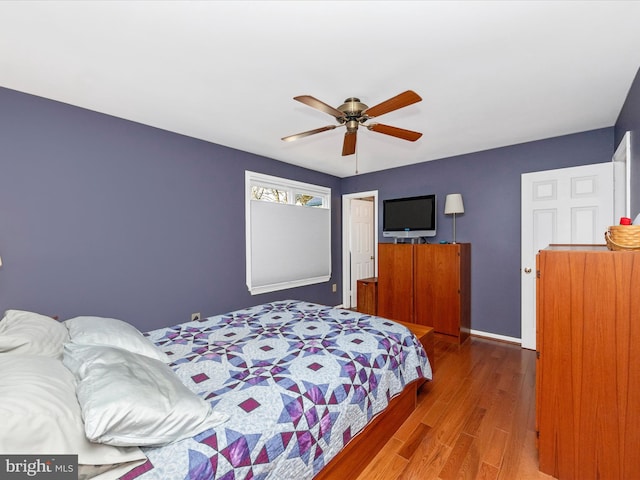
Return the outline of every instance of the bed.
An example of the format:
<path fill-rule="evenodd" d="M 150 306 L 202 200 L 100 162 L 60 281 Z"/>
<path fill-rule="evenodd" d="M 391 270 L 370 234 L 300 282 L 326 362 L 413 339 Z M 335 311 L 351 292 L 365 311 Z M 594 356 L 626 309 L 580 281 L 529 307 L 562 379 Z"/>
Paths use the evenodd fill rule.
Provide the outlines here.
<path fill-rule="evenodd" d="M 133 440 L 113 444 L 122 449 L 137 448 L 147 457 L 117 471 L 123 480 L 217 479 L 319 479 L 356 474 L 415 407 L 417 380 L 431 378 L 431 366 L 421 343 L 406 327 L 386 319 L 341 309 L 294 300 L 268 303 L 221 315 L 150 331 L 143 335 L 160 351 L 158 358 L 144 361 L 160 363 L 163 358 L 182 384 L 199 397 L 218 416 L 212 426 L 187 437 L 157 445 L 140 445 Z M 71 340 L 65 344 L 64 364 L 81 380 L 86 357 L 74 362 L 65 357 L 74 348 L 81 353 L 96 347 L 74 346 L 73 330 L 69 329 Z M 81 391 L 77 390 L 88 432 L 89 428 Z M 105 354 L 92 352 L 95 358 L 104 363 Z M 145 402 L 154 400 L 153 395 L 147 395 Z"/>

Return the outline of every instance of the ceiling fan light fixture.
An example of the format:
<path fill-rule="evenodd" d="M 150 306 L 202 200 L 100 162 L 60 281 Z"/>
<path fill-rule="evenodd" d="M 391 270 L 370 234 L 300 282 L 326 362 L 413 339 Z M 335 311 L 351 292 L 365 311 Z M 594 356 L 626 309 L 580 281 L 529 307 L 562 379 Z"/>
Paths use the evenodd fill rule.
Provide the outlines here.
<path fill-rule="evenodd" d="M 347 132 L 352 133 L 356 133 L 358 129 L 359 124 L 357 120 L 356 119 L 352 119 L 346 122 L 346 124 Z"/>

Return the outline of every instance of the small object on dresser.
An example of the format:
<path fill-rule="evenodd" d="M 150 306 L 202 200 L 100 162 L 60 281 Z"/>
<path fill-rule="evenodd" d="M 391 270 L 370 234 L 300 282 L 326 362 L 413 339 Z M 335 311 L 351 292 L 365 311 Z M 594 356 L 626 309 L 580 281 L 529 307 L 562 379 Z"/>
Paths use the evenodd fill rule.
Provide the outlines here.
<path fill-rule="evenodd" d="M 605 234 L 605 240 L 609 250 L 628 251 L 640 250 L 640 225 L 619 225 L 615 226 L 610 226 Z"/>

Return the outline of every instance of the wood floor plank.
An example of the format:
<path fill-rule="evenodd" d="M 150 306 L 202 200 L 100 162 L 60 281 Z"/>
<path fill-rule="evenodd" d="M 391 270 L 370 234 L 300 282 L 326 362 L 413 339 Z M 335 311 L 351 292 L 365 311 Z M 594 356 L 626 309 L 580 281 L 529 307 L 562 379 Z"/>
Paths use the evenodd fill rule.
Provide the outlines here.
<path fill-rule="evenodd" d="M 443 480 L 454 480 L 458 477 L 458 473 L 461 469 L 467 455 L 474 440 L 473 436 L 463 433 L 461 433 L 458 437 L 447 460 L 438 477 Z"/>
<path fill-rule="evenodd" d="M 491 449 L 501 448 L 500 453 L 501 457 L 504 451 L 504 445 L 496 444 L 495 433 L 499 419 L 502 417 L 502 413 L 504 397 L 499 390 L 494 390 L 488 402 L 487 410 L 482 420 L 482 422 L 476 434 L 478 438 L 478 447 L 482 461 L 488 458 L 495 458 L 495 452 L 491 453 Z M 504 434 L 508 439 L 508 432 L 503 430 Z"/>
<path fill-rule="evenodd" d="M 398 454 L 408 460 L 411 458 L 431 427 L 421 422 L 414 430 L 402 447 L 398 452 Z"/>
<path fill-rule="evenodd" d="M 462 431 L 468 434 L 473 436 L 477 435 L 478 431 L 486 413 L 486 409 L 481 407 L 475 406 L 470 414 L 467 419 L 466 423 L 462 426 Z"/>
<path fill-rule="evenodd" d="M 480 470 L 477 477 L 477 480 L 497 480 L 499 472 L 499 468 L 489 464 L 483 462 L 481 465 Z"/>
<path fill-rule="evenodd" d="M 483 457 L 484 462 L 499 469 L 501 465 L 509 435 L 507 432 L 498 428 L 494 428 L 493 433 L 488 444 L 488 448 Z"/>
<path fill-rule="evenodd" d="M 405 445 L 402 441 L 392 438 L 383 448 L 367 467 L 362 471 L 358 478 L 365 478 L 368 480 L 385 480 L 397 478 L 402 472 L 408 463 L 408 459 L 401 456 L 396 453 Z M 338 479 L 341 480 L 349 480 L 347 479 Z"/>
<path fill-rule="evenodd" d="M 520 464 L 515 477 L 522 480 L 553 480 L 554 477 L 551 476 L 538 471 L 538 461 L 537 452 L 535 448 L 536 440 L 536 436 L 535 431 L 529 430 L 526 436 L 525 445 L 523 449 Z"/>
<path fill-rule="evenodd" d="M 457 474 L 456 479 L 465 480 L 476 480 L 480 472 L 481 464 L 479 446 L 477 438 L 474 438 L 469 448 Z"/>
<path fill-rule="evenodd" d="M 444 466 L 451 452 L 451 448 L 438 441 L 435 437 L 428 435 L 414 454 L 402 473 L 397 479 L 399 480 L 438 479 L 440 472 Z M 365 477 L 359 477 L 359 480 L 365 480 Z"/>
<path fill-rule="evenodd" d="M 458 397 L 450 403 L 444 413 L 436 424 L 431 425 L 433 430 L 437 432 L 437 435 L 440 441 L 452 447 L 454 446 L 463 427 L 472 413 L 473 406 L 475 405 L 476 400 L 471 391 L 463 387 L 457 390 Z"/>
<path fill-rule="evenodd" d="M 418 426 L 420 425 L 425 414 L 433 405 L 437 400 L 437 395 L 432 394 L 428 387 L 430 387 L 430 384 L 426 384 L 418 390 L 418 397 L 416 410 L 409 417 L 398 430 L 395 434 L 394 437 L 403 441 L 407 441 L 409 437 Z"/>
<path fill-rule="evenodd" d="M 527 443 L 528 418 L 530 410 L 530 404 L 527 393 L 522 381 L 516 386 L 515 381 L 513 385 L 512 397 L 514 400 L 514 408 L 510 419 L 508 425 L 498 423 L 497 428 L 503 428 L 509 432 L 509 438 L 501 467 L 499 478 L 507 480 L 518 478 L 517 476 Z"/>
<path fill-rule="evenodd" d="M 436 339 L 434 361 L 438 367 L 432 382 L 428 382 L 419 389 L 417 408 L 369 465 L 355 480 L 444 480 L 451 479 L 490 480 L 551 480 L 552 478 L 538 471 L 535 429 L 535 352 L 523 349 L 516 345 L 473 336 L 462 346 Z"/>

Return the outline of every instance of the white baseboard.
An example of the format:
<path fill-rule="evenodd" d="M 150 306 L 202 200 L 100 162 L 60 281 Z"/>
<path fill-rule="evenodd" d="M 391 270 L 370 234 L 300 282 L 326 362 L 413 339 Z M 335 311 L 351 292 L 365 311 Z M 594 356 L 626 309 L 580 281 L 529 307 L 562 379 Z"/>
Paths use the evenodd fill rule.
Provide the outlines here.
<path fill-rule="evenodd" d="M 521 345 L 521 339 L 519 338 L 502 335 L 487 332 L 471 329 L 470 332 L 471 335 L 497 340 Z M 336 306 L 333 308 L 343 308 L 342 304 Z"/>
<path fill-rule="evenodd" d="M 516 344 L 521 345 L 521 339 L 513 337 L 507 336 L 486 332 L 471 329 L 470 332 L 472 335 L 503 341 Z"/>

